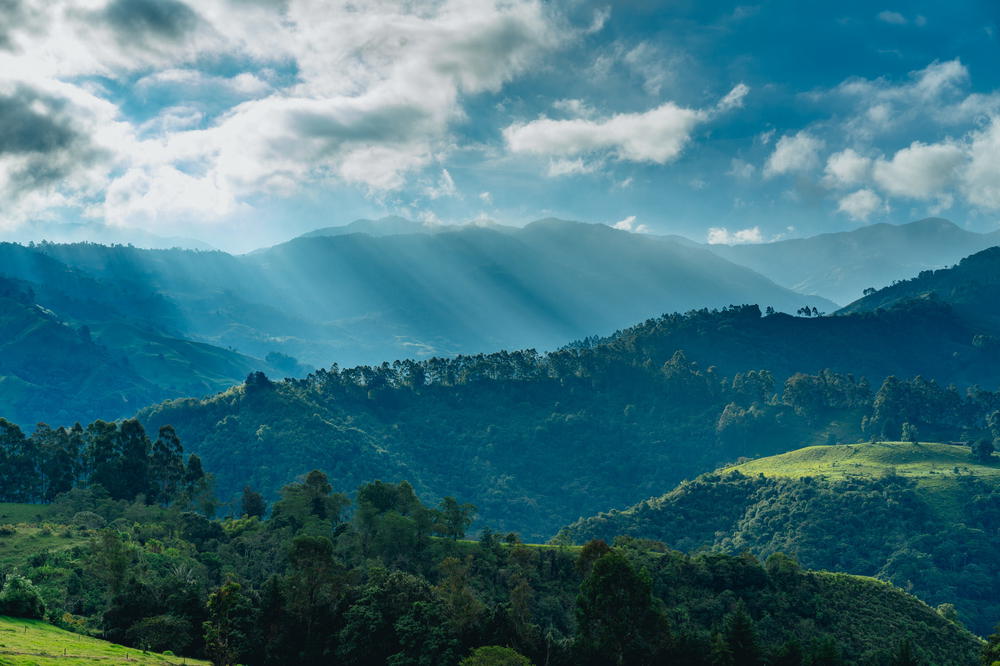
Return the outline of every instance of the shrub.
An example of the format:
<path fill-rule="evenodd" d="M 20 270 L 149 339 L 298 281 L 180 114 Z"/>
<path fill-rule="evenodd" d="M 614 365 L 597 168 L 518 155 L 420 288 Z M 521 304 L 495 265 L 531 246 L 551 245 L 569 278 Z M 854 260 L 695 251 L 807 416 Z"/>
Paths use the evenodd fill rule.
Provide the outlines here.
<path fill-rule="evenodd" d="M 473 650 L 470 654 L 460 662 L 460 666 L 532 666 L 532 661 L 510 648 L 498 646 L 484 646 Z"/>
<path fill-rule="evenodd" d="M 15 573 L 8 574 L 0 595 L 0 614 L 23 618 L 38 619 L 44 619 L 46 610 L 44 602 L 38 590 L 30 580 Z"/>
<path fill-rule="evenodd" d="M 103 528 L 107 525 L 107 521 L 103 517 L 96 513 L 91 511 L 80 511 L 74 515 L 71 522 L 76 526 L 88 529 L 99 529 Z"/>

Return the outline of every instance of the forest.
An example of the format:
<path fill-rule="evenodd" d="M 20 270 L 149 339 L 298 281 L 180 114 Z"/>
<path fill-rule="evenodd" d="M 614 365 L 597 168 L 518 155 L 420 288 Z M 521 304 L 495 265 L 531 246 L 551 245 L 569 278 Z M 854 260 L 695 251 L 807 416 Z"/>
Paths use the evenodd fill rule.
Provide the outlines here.
<path fill-rule="evenodd" d="M 858 577 L 805 570 L 792 558 L 775 552 L 763 562 L 750 555 L 682 554 L 657 541 L 623 537 L 612 545 L 594 539 L 582 547 L 525 545 L 517 534 L 482 530 L 477 540 L 464 539 L 476 509 L 449 496 L 433 507 L 420 502 L 410 484 L 373 481 L 359 486 L 352 499 L 334 490 L 325 474 L 315 470 L 283 488 L 273 506 L 249 486 L 223 518 L 211 518 L 191 505 L 211 487 L 211 475 L 198 475 L 196 457 L 181 465 L 182 448 L 168 430 L 151 444 L 137 421 L 126 421 L 120 427 L 99 423 L 66 435 L 65 441 L 81 442 L 85 463 L 82 479 L 44 505 L 35 505 L 35 519 L 0 527 L 5 575 L 0 593 L 0 614 L 43 618 L 59 626 L 146 650 L 208 658 L 215 664 L 596 664 L 975 664 L 982 647 L 980 641 L 950 618 L 890 585 Z M 111 485 L 115 477 L 100 477 L 101 464 L 122 470 L 147 469 L 146 484 Z M 38 447 L 39 479 L 45 453 Z M 6 443 L 17 439 L 8 426 Z"/>

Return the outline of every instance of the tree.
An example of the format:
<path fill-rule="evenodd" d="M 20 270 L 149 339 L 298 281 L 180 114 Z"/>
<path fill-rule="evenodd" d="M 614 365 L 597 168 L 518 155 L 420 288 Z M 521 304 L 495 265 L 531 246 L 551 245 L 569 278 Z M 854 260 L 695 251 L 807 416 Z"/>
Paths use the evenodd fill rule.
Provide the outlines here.
<path fill-rule="evenodd" d="M 264 518 L 267 511 L 267 506 L 262 494 L 253 490 L 250 486 L 244 486 L 241 502 L 241 512 L 242 516 Z"/>
<path fill-rule="evenodd" d="M 917 443 L 918 437 L 918 428 L 909 422 L 903 422 L 901 429 L 901 441 L 905 441 L 913 443 Z"/>
<path fill-rule="evenodd" d="M 995 629 L 994 633 L 990 635 L 984 648 L 981 660 L 982 666 L 997 666 L 1000 662 L 1000 624 L 998 624 Z"/>
<path fill-rule="evenodd" d="M 757 666 L 763 663 L 763 658 L 753 621 L 745 606 L 742 602 L 725 618 L 724 623 L 726 642 L 729 648 L 734 666 Z"/>
<path fill-rule="evenodd" d="M 254 606 L 242 590 L 242 585 L 230 579 L 208 597 L 207 607 L 209 619 L 203 623 L 203 627 L 206 653 L 215 666 L 235 666 L 251 649 L 254 621 Z"/>
<path fill-rule="evenodd" d="M 465 532 L 474 520 L 476 509 L 474 505 L 466 503 L 460 503 L 453 497 L 448 496 L 442 499 L 438 509 L 441 517 L 440 528 L 441 534 L 456 540 L 464 537 Z"/>
<path fill-rule="evenodd" d="M 890 666 L 920 666 L 923 662 L 915 655 L 911 639 L 907 638 L 901 642 L 893 653 L 889 662 Z"/>
<path fill-rule="evenodd" d="M 46 610 L 45 604 L 39 592 L 31 580 L 17 574 L 8 574 L 0 594 L 0 615 L 5 615 L 33 619 L 44 619 Z"/>
<path fill-rule="evenodd" d="M 974 459 L 978 462 L 984 464 L 988 464 L 993 461 L 994 443 L 987 438 L 980 438 L 973 444 L 972 451 Z"/>
<path fill-rule="evenodd" d="M 185 473 L 183 457 L 183 448 L 173 426 L 165 425 L 159 429 L 157 440 L 153 443 L 149 469 L 151 490 L 151 499 L 165 506 L 177 499 L 180 493 Z"/>
<path fill-rule="evenodd" d="M 473 650 L 470 654 L 459 662 L 459 666 L 533 666 L 531 661 L 511 648 L 499 646 L 484 646 Z"/>
<path fill-rule="evenodd" d="M 654 663 L 663 652 L 669 637 L 666 619 L 655 606 L 651 591 L 651 580 L 646 572 L 637 572 L 626 558 L 617 551 L 613 550 L 596 561 L 590 573 L 583 581 L 577 600 L 577 648 L 586 663 L 624 666 Z"/>

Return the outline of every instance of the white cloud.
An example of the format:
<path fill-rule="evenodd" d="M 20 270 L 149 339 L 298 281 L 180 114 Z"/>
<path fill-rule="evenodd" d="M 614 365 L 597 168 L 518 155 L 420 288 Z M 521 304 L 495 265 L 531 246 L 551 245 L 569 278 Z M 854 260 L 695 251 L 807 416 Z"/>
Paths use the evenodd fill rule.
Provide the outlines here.
<path fill-rule="evenodd" d="M 744 103 L 744 99 L 751 89 L 743 83 L 738 83 L 717 105 L 717 109 L 724 112 L 732 109 L 741 108 Z"/>
<path fill-rule="evenodd" d="M 611 225 L 613 229 L 627 231 L 637 233 L 647 233 L 651 230 L 647 225 L 643 224 L 636 225 L 636 215 L 631 215 Z"/>
<path fill-rule="evenodd" d="M 749 228 L 738 230 L 731 232 L 725 227 L 713 227 L 709 229 L 707 236 L 707 242 L 712 245 L 719 244 L 733 245 L 736 244 L 747 244 L 760 243 L 764 242 L 763 234 L 759 226 L 755 226 Z"/>
<path fill-rule="evenodd" d="M 556 159 L 550 160 L 547 170 L 547 176 L 554 177 L 591 173 L 595 171 L 597 167 L 597 163 L 588 163 L 579 157 L 575 159 Z"/>
<path fill-rule="evenodd" d="M 970 160 L 961 173 L 961 188 L 967 199 L 974 205 L 990 209 L 1000 209 L 1000 118 L 994 117 L 988 126 L 972 134 L 969 155 Z"/>
<path fill-rule="evenodd" d="M 794 135 L 784 135 L 778 141 L 774 150 L 764 165 L 763 172 L 764 176 L 769 178 L 778 175 L 800 172 L 815 169 L 819 162 L 818 152 L 826 145 L 824 141 L 803 130 Z"/>
<path fill-rule="evenodd" d="M 425 193 L 429 198 L 434 199 L 445 197 L 455 197 L 458 193 L 454 180 L 447 169 L 442 169 L 437 184 L 425 188 Z"/>
<path fill-rule="evenodd" d="M 530 122 L 512 124 L 502 131 L 510 152 L 548 156 L 564 160 L 578 158 L 569 162 L 558 162 L 556 168 L 549 167 L 550 175 L 581 172 L 587 166 L 579 156 L 609 154 L 619 161 L 665 164 L 678 158 L 688 143 L 695 128 L 712 117 L 712 111 L 684 108 L 669 102 L 648 111 L 639 113 L 623 113 L 601 120 L 580 118 L 557 120 L 544 117 Z M 726 97 L 732 99 L 742 97 L 743 93 L 730 92 Z"/>
<path fill-rule="evenodd" d="M 830 187 L 848 187 L 857 185 L 869 180 L 872 166 L 872 159 L 861 155 L 849 148 L 829 156 L 824 172 L 824 182 Z"/>
<path fill-rule="evenodd" d="M 479 193 L 478 197 L 484 204 L 489 205 L 493 205 L 493 199 L 492 195 L 488 190 L 483 192 Z"/>
<path fill-rule="evenodd" d="M 907 19 L 900 13 L 895 11 L 883 10 L 876 16 L 879 20 L 889 24 L 898 25 L 904 25 L 908 23 Z"/>
<path fill-rule="evenodd" d="M 838 203 L 838 211 L 845 213 L 853 219 L 860 221 L 867 221 L 872 214 L 885 209 L 882 199 L 876 193 L 869 189 L 865 188 L 849 194 L 841 198 Z"/>
<path fill-rule="evenodd" d="M 746 181 L 752 179 L 756 172 L 756 167 L 752 164 L 746 161 L 734 157 L 731 161 L 731 167 L 727 174 L 737 179 L 737 180 Z"/>
<path fill-rule="evenodd" d="M 897 151 L 890 161 L 882 158 L 875 161 L 873 169 L 874 180 L 884 190 L 892 195 L 925 200 L 934 198 L 942 194 L 944 190 L 955 183 L 960 165 L 967 159 L 960 145 L 948 142 L 933 144 L 914 142 L 908 147 Z"/>
<path fill-rule="evenodd" d="M 416 171 L 435 166 L 453 148 L 452 123 L 464 118 L 464 97 L 498 89 L 539 61 L 540 57 L 586 31 L 572 28 L 540 0 L 383 0 L 358 7 L 352 2 L 248 2 L 244 0 L 158 0 L 156 17 L 144 10 L 149 4 L 118 0 L 55 0 L 23 5 L 26 13 L 2 27 L 13 48 L 0 50 L 0 85 L 56 89 L 64 104 L 85 109 L 69 115 L 80 150 L 64 153 L 59 179 L 18 189 L 18 216 L 38 215 L 50 205 L 86 205 L 87 213 L 121 221 L 147 218 L 155 205 L 170 204 L 171 192 L 182 184 L 193 194 L 185 205 L 194 218 L 199 207 L 206 219 L 231 214 L 239 202 L 261 192 L 287 196 L 306 184 L 331 181 L 355 185 L 375 195 L 405 186 Z M 132 92 L 169 98 L 168 108 L 140 126 L 127 122 L 92 76 L 126 83 L 142 72 Z M 14 206 L 8 187 L 25 168 L 25 157 L 0 154 L 0 202 L 11 220 Z M 204 61 L 252 61 L 251 70 L 228 77 L 211 76 L 197 69 Z M 454 193 L 445 172 L 429 194 L 448 197 Z M 296 78 L 283 81 L 269 69 L 294 70 Z M 597 12 L 589 29 L 600 29 L 608 12 Z M 198 99 L 215 105 L 208 118 Z M 69 164 L 72 155 L 88 157 L 77 166 Z"/>

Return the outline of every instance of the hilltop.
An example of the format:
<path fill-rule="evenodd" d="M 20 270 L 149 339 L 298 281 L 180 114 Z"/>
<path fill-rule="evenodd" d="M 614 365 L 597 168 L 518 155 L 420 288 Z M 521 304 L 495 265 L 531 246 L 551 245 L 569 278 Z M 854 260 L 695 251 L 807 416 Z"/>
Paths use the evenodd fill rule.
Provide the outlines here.
<path fill-rule="evenodd" d="M 953 603 L 966 623 L 984 636 L 1000 618 L 1000 526 L 995 508 L 1000 504 L 1000 458 L 987 465 L 975 463 L 967 447 L 933 443 L 881 442 L 849 445 L 815 446 L 731 466 L 681 484 L 672 491 L 621 511 L 613 511 L 577 521 L 562 530 L 556 540 L 576 543 L 617 534 L 659 539 L 684 550 L 716 549 L 726 552 L 750 551 L 761 558 L 780 551 L 797 557 L 804 566 L 874 576 L 901 586 L 932 604 Z"/>

